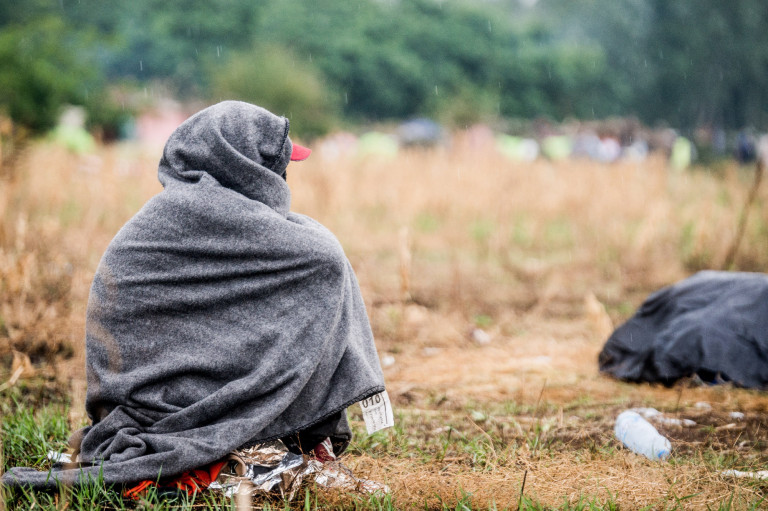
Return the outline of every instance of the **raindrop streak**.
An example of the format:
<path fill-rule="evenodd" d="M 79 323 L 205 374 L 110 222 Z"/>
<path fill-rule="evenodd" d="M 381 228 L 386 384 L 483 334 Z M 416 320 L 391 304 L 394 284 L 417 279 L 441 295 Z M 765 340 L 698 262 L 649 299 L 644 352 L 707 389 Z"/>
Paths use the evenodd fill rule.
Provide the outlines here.
<path fill-rule="evenodd" d="M 439 95 L 438 88 L 437 84 L 435 87 L 435 95 Z"/>
<path fill-rule="evenodd" d="M 139 63 L 140 65 L 140 71 L 143 71 L 143 62 L 141 59 Z"/>
<path fill-rule="evenodd" d="M 217 57 L 220 57 L 221 49 L 221 47 L 219 46 L 217 46 Z"/>
<path fill-rule="evenodd" d="M 344 95 L 345 99 L 345 104 L 348 104 L 348 94 L 346 91 Z"/>
<path fill-rule="evenodd" d="M 309 53 L 309 61 L 312 62 L 312 55 L 313 54 Z"/>
<path fill-rule="evenodd" d="M 491 32 L 492 32 L 492 29 L 491 20 L 488 20 L 488 31 Z"/>

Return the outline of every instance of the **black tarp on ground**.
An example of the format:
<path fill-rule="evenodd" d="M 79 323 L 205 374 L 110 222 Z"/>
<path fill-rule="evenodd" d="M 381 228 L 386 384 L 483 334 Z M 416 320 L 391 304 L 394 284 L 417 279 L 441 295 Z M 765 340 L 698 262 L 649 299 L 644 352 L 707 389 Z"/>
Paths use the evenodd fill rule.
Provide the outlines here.
<path fill-rule="evenodd" d="M 703 271 L 674 285 L 661 289 L 648 297 L 633 317 L 613 332 L 599 355 L 599 369 L 619 379 L 637 382 L 659 382 L 669 385 L 681 378 L 696 375 L 706 382 L 728 381 L 742 387 L 768 389 L 768 274 Z"/>

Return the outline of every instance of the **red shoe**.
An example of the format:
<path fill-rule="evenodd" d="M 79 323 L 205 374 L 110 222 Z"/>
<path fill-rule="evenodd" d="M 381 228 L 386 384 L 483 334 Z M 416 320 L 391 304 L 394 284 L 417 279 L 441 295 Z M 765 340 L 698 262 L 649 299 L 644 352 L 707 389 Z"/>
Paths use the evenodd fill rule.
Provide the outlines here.
<path fill-rule="evenodd" d="M 145 480 L 133 487 L 125 490 L 123 493 L 124 497 L 134 500 L 138 500 L 147 493 L 149 487 L 155 486 L 159 494 L 176 494 L 185 493 L 191 497 L 196 493 L 205 490 L 217 477 L 227 462 L 226 460 L 213 463 L 199 469 L 187 471 L 172 479 L 164 479 L 160 481 Z"/>
<path fill-rule="evenodd" d="M 322 463 L 336 461 L 337 459 L 336 455 L 334 454 L 332 442 L 330 438 L 326 437 L 323 441 L 315 446 L 313 450 L 315 458 Z"/>

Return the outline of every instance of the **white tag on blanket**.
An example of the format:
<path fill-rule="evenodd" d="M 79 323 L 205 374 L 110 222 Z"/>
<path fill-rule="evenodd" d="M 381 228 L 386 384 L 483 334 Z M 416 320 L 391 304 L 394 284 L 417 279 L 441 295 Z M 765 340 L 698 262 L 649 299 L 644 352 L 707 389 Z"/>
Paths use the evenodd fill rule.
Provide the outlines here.
<path fill-rule="evenodd" d="M 386 390 L 380 393 L 365 399 L 360 402 L 364 420 L 366 425 L 367 432 L 371 434 L 375 432 L 394 425 L 393 413 L 390 401 Z"/>

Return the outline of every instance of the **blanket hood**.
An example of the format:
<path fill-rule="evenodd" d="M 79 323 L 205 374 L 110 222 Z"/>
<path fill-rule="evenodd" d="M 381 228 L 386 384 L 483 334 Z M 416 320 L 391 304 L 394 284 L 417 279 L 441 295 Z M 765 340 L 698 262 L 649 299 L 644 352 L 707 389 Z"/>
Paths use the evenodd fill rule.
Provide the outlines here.
<path fill-rule="evenodd" d="M 285 217 L 290 208 L 290 191 L 285 181 L 286 173 L 292 150 L 288 119 L 276 115 L 261 107 L 238 101 L 224 101 L 205 109 L 190 117 L 175 130 L 166 143 L 158 172 L 160 182 L 166 187 L 179 183 L 197 182 L 207 174 L 225 187 L 268 206 Z"/>

